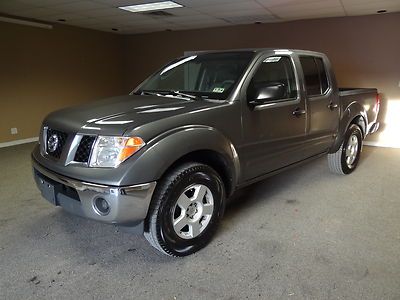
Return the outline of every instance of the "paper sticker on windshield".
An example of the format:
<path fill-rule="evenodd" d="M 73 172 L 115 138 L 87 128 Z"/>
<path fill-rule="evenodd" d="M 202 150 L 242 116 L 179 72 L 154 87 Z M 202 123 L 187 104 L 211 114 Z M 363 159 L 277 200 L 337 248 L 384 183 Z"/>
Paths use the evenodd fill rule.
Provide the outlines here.
<path fill-rule="evenodd" d="M 281 58 L 282 57 L 269 57 L 265 59 L 264 62 L 268 63 L 273 62 L 279 62 Z"/>
<path fill-rule="evenodd" d="M 214 94 L 215 93 L 223 93 L 224 92 L 224 88 L 216 87 L 213 89 Z"/>

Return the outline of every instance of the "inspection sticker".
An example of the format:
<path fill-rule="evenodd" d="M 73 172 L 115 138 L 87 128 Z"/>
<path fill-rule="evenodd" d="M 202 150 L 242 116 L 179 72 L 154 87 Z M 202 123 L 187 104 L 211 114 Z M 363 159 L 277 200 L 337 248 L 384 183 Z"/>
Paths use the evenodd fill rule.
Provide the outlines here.
<path fill-rule="evenodd" d="M 265 59 L 264 62 L 268 63 L 269 62 L 279 62 L 281 58 L 282 57 L 269 57 Z"/>
<path fill-rule="evenodd" d="M 219 87 L 215 87 L 213 90 L 214 93 L 223 93 L 224 92 L 224 88 Z"/>

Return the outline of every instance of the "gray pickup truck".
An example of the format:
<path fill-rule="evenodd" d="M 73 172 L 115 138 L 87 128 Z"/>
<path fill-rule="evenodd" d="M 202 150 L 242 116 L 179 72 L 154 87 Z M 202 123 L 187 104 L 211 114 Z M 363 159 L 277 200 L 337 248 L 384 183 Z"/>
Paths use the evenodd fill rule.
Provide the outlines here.
<path fill-rule="evenodd" d="M 95 220 L 125 226 L 135 226 L 141 223 L 146 239 L 159 251 L 172 256 L 186 256 L 202 248 L 210 241 L 224 212 L 227 200 L 235 190 L 297 165 L 327 154 L 329 167 L 334 173 L 349 174 L 357 167 L 364 137 L 378 129 L 377 115 L 379 110 L 380 100 L 376 89 L 339 89 L 328 58 L 323 54 L 309 51 L 278 49 L 247 49 L 227 51 L 191 53 L 164 66 L 141 84 L 129 95 L 115 97 L 51 113 L 45 119 L 41 128 L 39 143 L 31 154 L 35 180 L 44 198 L 74 214 Z"/>

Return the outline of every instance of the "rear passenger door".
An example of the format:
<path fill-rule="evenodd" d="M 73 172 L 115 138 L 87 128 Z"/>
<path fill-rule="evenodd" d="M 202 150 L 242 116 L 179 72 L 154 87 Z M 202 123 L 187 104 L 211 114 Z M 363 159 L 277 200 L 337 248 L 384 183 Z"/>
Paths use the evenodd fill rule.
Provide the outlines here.
<path fill-rule="evenodd" d="M 305 95 L 307 102 L 307 107 L 309 119 L 308 122 L 308 143 L 311 154 L 317 154 L 326 151 L 332 145 L 339 122 L 338 98 L 333 91 L 331 76 L 327 71 L 328 60 L 322 56 L 301 56 L 299 57 L 303 72 Z"/>

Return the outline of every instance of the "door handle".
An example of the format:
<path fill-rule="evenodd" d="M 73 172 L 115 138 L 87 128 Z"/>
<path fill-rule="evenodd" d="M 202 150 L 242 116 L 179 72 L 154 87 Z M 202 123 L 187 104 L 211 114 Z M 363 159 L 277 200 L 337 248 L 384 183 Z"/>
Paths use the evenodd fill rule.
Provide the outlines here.
<path fill-rule="evenodd" d="M 338 104 L 331 102 L 330 103 L 328 106 L 329 109 L 332 110 L 336 109 L 338 106 Z"/>
<path fill-rule="evenodd" d="M 298 108 L 292 112 L 292 115 L 296 117 L 300 117 L 300 116 L 305 114 L 306 112 L 305 110 Z"/>

